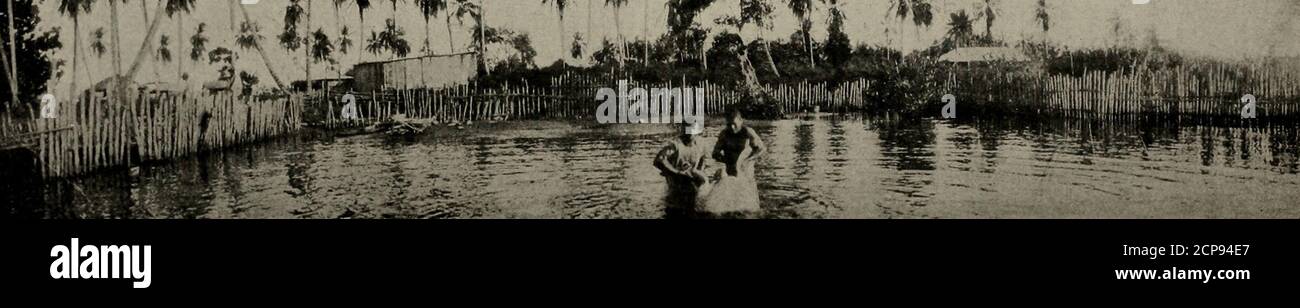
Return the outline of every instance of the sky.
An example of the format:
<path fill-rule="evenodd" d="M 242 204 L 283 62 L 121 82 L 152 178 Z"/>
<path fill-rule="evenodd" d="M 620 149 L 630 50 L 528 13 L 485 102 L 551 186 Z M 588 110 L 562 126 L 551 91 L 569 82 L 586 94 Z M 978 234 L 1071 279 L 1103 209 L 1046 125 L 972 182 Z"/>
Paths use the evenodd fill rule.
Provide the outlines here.
<path fill-rule="evenodd" d="M 1152 0 L 1146 4 L 1134 4 L 1132 0 L 1047 0 L 1051 28 L 1045 35 L 1032 16 L 1038 0 L 992 0 L 997 16 L 992 30 L 994 36 L 1005 41 L 1044 40 L 1075 49 L 1116 45 L 1141 46 L 1153 38 L 1164 47 L 1186 54 L 1231 59 L 1270 56 L 1300 56 L 1300 0 Z M 485 22 L 492 27 L 501 27 L 529 35 L 538 54 L 535 61 L 541 67 L 567 55 L 574 32 L 599 39 L 615 39 L 619 27 L 628 39 L 661 36 L 666 30 L 666 0 L 632 0 L 621 10 L 620 23 L 615 24 L 616 9 L 604 5 L 604 0 L 570 0 L 564 16 L 566 34 L 561 34 L 556 8 L 539 0 L 481 0 L 485 8 Z M 887 15 L 889 0 L 841 0 L 839 5 L 847 18 L 845 30 L 854 44 L 882 45 L 908 50 L 923 48 L 943 38 L 950 14 L 963 10 L 975 16 L 983 10 L 983 0 L 931 0 L 935 8 L 933 25 L 919 28 Z M 280 30 L 288 0 L 262 0 L 246 6 L 252 19 L 260 25 L 273 66 L 285 81 L 302 79 L 305 75 L 303 51 L 291 52 L 272 44 Z M 209 48 L 234 46 L 229 16 L 231 0 L 199 0 L 194 13 L 184 17 L 183 39 L 171 38 L 173 50 L 178 42 L 188 55 L 189 39 L 200 22 L 208 25 Z M 404 0 L 394 12 L 391 1 L 375 0 L 365 14 L 366 31 L 377 31 L 385 19 L 396 17 L 416 52 L 424 45 L 425 21 L 413 4 Z M 133 0 L 119 6 L 124 63 L 126 67 L 137 52 L 147 27 L 140 1 L 146 2 L 150 19 L 159 0 Z M 332 0 L 313 0 L 311 9 L 313 26 L 334 35 L 343 24 L 359 34 L 360 19 L 353 3 L 344 4 L 336 15 Z M 453 46 L 449 46 L 445 16 L 434 16 L 428 28 L 433 53 L 462 52 L 470 39 L 471 20 L 451 20 Z M 57 13 L 58 0 L 39 0 L 42 21 L 41 30 L 60 29 L 65 48 L 54 55 L 67 61 L 66 72 L 71 73 L 72 19 Z M 773 30 L 766 33 L 766 40 L 787 39 L 797 28 L 797 20 L 782 0 L 767 0 L 774 8 Z M 82 52 L 89 52 L 90 31 L 102 27 L 107 31 L 110 23 L 108 0 L 99 0 L 91 13 L 81 19 Z M 314 65 L 312 76 L 336 75 L 359 61 L 385 60 L 389 56 L 362 55 L 356 47 L 335 66 Z M 712 20 L 737 11 L 739 0 L 720 0 L 696 19 L 714 34 L 724 30 Z M 101 80 L 111 74 L 110 59 L 88 55 L 78 78 L 83 86 L 93 77 Z M 156 80 L 176 80 L 176 67 L 174 63 L 145 66 L 136 79 L 146 82 Z M 256 72 L 266 85 L 271 82 L 259 57 L 251 51 L 240 53 L 239 69 Z M 813 16 L 813 37 L 826 38 L 827 5 L 818 1 Z M 188 63 L 183 63 L 196 80 L 210 80 L 216 77 L 215 67 Z M 160 34 L 175 36 L 178 22 L 168 17 L 160 26 Z M 68 87 L 70 75 L 54 82 L 54 87 Z M 759 33 L 752 29 L 741 34 L 747 39 L 756 39 Z M 976 22 L 976 33 L 984 33 L 983 20 Z M 587 61 L 570 59 L 569 63 L 581 65 Z M 360 46 L 363 40 L 354 35 L 354 44 Z"/>

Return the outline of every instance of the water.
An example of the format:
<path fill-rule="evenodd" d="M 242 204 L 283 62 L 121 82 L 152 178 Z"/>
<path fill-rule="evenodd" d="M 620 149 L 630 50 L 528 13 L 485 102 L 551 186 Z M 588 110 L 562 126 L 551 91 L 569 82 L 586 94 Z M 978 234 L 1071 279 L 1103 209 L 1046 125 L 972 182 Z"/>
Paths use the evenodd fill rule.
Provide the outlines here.
<path fill-rule="evenodd" d="M 1239 128 L 1229 125 L 1169 124 L 1177 121 L 1008 120 L 952 122 L 922 119 L 827 117 L 749 123 L 767 140 L 770 154 L 757 165 L 763 211 L 741 217 L 772 218 L 1300 218 L 1300 178 L 1297 174 L 1300 138 L 1296 126 Z M 664 218 L 666 187 L 650 159 L 674 130 L 664 125 L 603 126 L 585 123 L 525 122 L 478 125 L 464 130 L 443 127 L 412 140 L 372 135 L 333 138 L 321 131 L 176 162 L 147 165 L 132 179 L 121 171 L 45 185 L 46 204 L 9 205 L 9 212 L 21 217 L 162 218 Z M 703 142 L 711 146 L 721 124 L 710 122 Z"/>

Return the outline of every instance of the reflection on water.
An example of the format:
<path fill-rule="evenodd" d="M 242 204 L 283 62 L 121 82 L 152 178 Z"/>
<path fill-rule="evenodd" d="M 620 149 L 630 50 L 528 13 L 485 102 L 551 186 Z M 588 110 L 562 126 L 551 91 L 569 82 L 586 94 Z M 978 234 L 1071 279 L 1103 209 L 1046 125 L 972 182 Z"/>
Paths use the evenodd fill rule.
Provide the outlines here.
<path fill-rule="evenodd" d="M 1300 218 L 1300 177 L 1297 173 L 1300 137 L 1295 126 L 1252 126 L 1178 123 L 1173 121 L 1063 120 L 954 122 L 888 117 L 826 117 L 751 123 L 769 144 L 770 154 L 757 166 L 763 211 L 749 217 L 786 218 L 840 218 L 1273 217 Z M 335 138 L 317 131 L 271 143 L 210 154 L 184 161 L 146 166 L 134 178 L 118 172 L 45 185 L 45 205 L 11 205 L 8 211 L 22 217 L 243 218 L 664 218 L 666 185 L 651 163 L 652 156 L 673 130 L 663 125 L 598 126 L 572 123 L 532 122 L 493 125 L 465 130 L 440 129 L 415 140 L 397 140 L 378 135 Z M 704 142 L 711 146 L 721 123 L 712 123 Z"/>

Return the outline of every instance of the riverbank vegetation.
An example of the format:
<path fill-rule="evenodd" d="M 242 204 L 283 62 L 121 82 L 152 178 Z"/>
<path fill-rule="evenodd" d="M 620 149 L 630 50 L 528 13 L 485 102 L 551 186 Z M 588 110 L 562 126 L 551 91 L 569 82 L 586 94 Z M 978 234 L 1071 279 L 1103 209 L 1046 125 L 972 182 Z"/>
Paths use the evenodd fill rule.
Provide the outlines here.
<path fill-rule="evenodd" d="M 535 87 L 565 87 L 574 80 L 609 83 L 622 79 L 648 84 L 705 82 L 742 89 L 751 77 L 760 84 L 825 83 L 834 91 L 837 85 L 868 80 L 872 86 L 865 90 L 874 110 L 918 110 L 936 103 L 960 73 L 968 80 L 1020 80 L 1015 83 L 959 85 L 969 89 L 1014 86 L 1034 90 L 1034 80 L 1052 76 L 1084 77 L 1099 73 L 1129 76 L 1149 76 L 1168 71 L 1188 71 L 1197 76 L 1219 73 L 1243 79 L 1268 67 L 1290 75 L 1295 65 L 1278 70 L 1280 59 L 1260 59 L 1240 63 L 1185 56 L 1162 47 L 1153 33 L 1138 42 L 1082 50 L 1051 41 L 1053 1 L 1039 0 L 1030 8 L 1042 40 L 1007 41 L 992 30 L 1006 12 L 996 1 L 975 1 L 973 6 L 944 12 L 931 0 L 890 0 L 884 15 L 844 13 L 845 0 L 665 0 L 664 33 L 651 38 L 648 24 L 626 26 L 621 18 L 630 7 L 648 15 L 647 4 L 622 0 L 535 0 L 556 11 L 556 29 L 514 29 L 488 23 L 482 0 L 332 1 L 286 0 L 281 18 L 270 20 L 250 18 L 246 8 L 233 1 L 228 5 L 231 18 L 229 34 L 201 22 L 188 28 L 184 25 L 196 6 L 195 0 L 162 0 L 133 2 L 145 15 L 144 28 L 122 28 L 116 22 L 125 0 L 59 0 L 58 14 L 73 21 L 72 46 L 62 46 L 57 30 L 43 35 L 21 35 L 26 50 L 46 51 L 71 47 L 70 60 L 52 59 L 49 52 L 25 52 L 8 58 L 21 63 L 38 63 L 20 67 L 19 84 L 3 90 L 23 94 L 17 100 L 35 107 L 34 94 L 45 92 L 46 82 L 67 74 L 76 93 L 89 84 L 117 89 L 125 85 L 100 85 L 115 75 L 130 83 L 144 61 L 153 67 L 155 78 L 204 87 L 195 91 L 233 90 L 242 96 L 265 99 L 285 95 L 292 78 L 341 78 L 351 68 L 346 63 L 387 60 L 419 55 L 466 51 L 478 53 L 478 77 L 471 82 L 476 89 L 524 85 Z M 863 42 L 851 40 L 846 25 L 882 21 L 893 35 L 920 35 L 921 30 L 944 27 L 944 35 L 920 50 L 903 50 L 886 42 Z M 977 65 L 956 65 L 938 60 L 943 54 L 965 47 L 1006 47 L 1018 49 L 1032 60 L 1024 64 L 989 63 Z M 590 15 L 585 29 L 566 29 L 565 13 L 578 5 L 612 9 L 617 35 L 601 39 L 593 35 Z M 538 31 L 559 31 L 561 59 L 549 64 L 539 64 L 532 34 Z M 15 1 L 18 10 L 17 32 L 30 31 L 37 22 L 34 1 Z M 343 14 L 355 14 L 359 22 L 328 25 L 329 16 L 312 16 L 312 5 L 331 5 L 335 22 Z M 399 11 L 418 11 L 423 19 L 423 29 L 408 29 L 395 22 Z M 114 43 L 122 31 L 137 31 L 148 37 L 138 49 Z M 89 16 L 114 20 L 112 28 L 82 29 L 78 21 Z M 110 73 L 88 71 L 83 62 L 107 57 L 114 64 Z M 791 14 L 799 21 L 796 28 L 779 29 L 773 25 L 777 14 Z M 298 63 L 272 65 L 269 54 L 288 54 Z M 446 49 L 430 34 L 440 25 L 446 29 Z M 1241 83 L 1278 83 L 1292 78 L 1287 74 L 1278 80 L 1246 80 Z M 710 9 L 727 11 L 722 16 L 705 18 L 703 12 Z M 199 75 L 216 75 L 216 82 L 199 83 Z M 322 66 L 337 76 L 312 76 Z M 457 27 L 468 29 L 469 37 L 453 35 Z M 164 18 L 176 25 L 174 31 L 160 26 Z M 138 51 L 135 59 L 122 59 L 122 52 Z M 175 67 L 174 78 L 161 69 L 163 65 Z M 214 38 L 232 34 L 231 44 Z M 1111 29 L 1120 37 L 1119 23 Z M 981 100 L 988 95 L 966 95 Z"/>

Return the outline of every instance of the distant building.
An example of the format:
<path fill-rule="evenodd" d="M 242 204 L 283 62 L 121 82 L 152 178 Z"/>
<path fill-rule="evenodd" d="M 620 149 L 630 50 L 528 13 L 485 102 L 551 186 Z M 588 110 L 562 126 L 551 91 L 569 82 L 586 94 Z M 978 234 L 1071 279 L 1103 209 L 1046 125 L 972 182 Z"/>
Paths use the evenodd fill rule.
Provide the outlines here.
<path fill-rule="evenodd" d="M 471 52 L 447 55 L 432 55 L 357 64 L 349 73 L 353 78 L 356 92 L 375 92 L 389 90 L 402 90 L 428 88 L 434 89 L 464 84 L 477 76 L 477 55 Z"/>
<path fill-rule="evenodd" d="M 345 77 L 339 78 L 326 78 L 314 79 L 312 83 L 312 91 L 328 90 L 332 92 L 344 92 L 353 87 L 354 81 L 352 77 Z M 303 92 L 306 88 L 306 82 L 301 80 L 291 82 L 291 89 L 296 92 Z"/>
<path fill-rule="evenodd" d="M 945 62 L 965 64 L 1000 62 L 1011 62 L 1011 63 L 1032 61 L 1031 59 L 1018 49 L 1006 47 L 966 47 L 953 50 L 941 56 L 938 61 Z"/>

